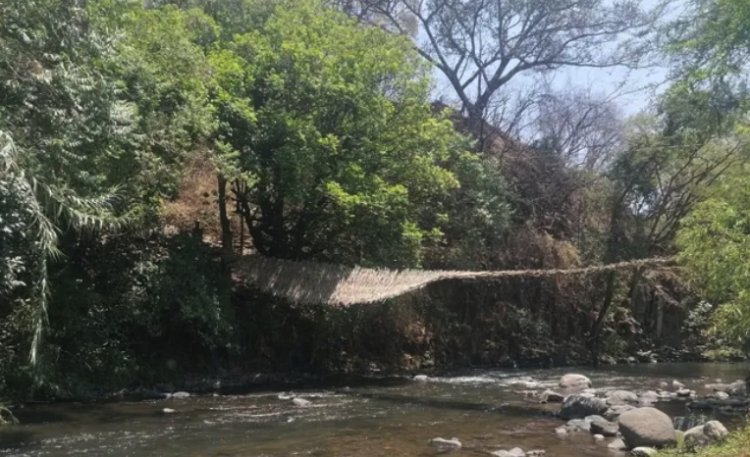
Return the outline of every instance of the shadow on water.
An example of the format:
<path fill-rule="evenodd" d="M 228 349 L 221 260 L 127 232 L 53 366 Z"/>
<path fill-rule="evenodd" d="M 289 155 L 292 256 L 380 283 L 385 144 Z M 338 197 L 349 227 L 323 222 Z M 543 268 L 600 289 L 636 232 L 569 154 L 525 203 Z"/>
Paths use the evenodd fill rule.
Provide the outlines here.
<path fill-rule="evenodd" d="M 127 405 L 137 406 L 137 403 L 119 403 L 109 402 L 107 403 L 82 403 L 50 404 L 28 408 L 22 408 L 14 411 L 15 415 L 23 425 L 36 425 L 74 422 L 84 417 L 89 421 L 103 424 L 124 422 L 153 417 L 161 414 L 159 410 L 136 407 L 128 408 Z M 151 403 L 145 401 L 141 404 Z"/>
<path fill-rule="evenodd" d="M 492 404 L 471 402 L 436 398 L 432 397 L 427 398 L 423 398 L 406 395 L 378 393 L 358 393 L 340 392 L 344 394 L 366 399 L 394 403 L 400 405 L 417 405 L 435 409 L 497 413 L 505 416 L 522 418 L 525 417 L 534 417 L 551 416 L 551 414 L 541 409 L 503 402 L 499 404 Z"/>
<path fill-rule="evenodd" d="M 33 442 L 37 436 L 29 430 L 14 427 L 0 430 L 0 450 L 5 446 L 13 448 L 19 448 L 25 444 Z"/>

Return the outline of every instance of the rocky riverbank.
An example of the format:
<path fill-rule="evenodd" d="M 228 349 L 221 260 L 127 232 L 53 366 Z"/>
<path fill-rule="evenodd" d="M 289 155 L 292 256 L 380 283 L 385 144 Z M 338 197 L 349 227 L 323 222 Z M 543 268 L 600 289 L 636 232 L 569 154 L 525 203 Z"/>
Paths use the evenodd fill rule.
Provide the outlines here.
<path fill-rule="evenodd" d="M 680 445 L 689 451 L 720 443 L 730 434 L 724 424 L 717 420 L 710 420 L 689 424 L 681 417 L 671 417 L 656 407 L 660 402 L 682 402 L 690 410 L 716 410 L 726 414 L 744 415 L 750 410 L 749 381 L 739 380 L 729 383 L 718 382 L 702 386 L 702 390 L 711 391 L 704 397 L 699 397 L 695 390 L 676 380 L 660 383 L 661 390 L 628 391 L 593 386 L 592 381 L 585 375 L 572 373 L 561 376 L 557 390 L 550 389 L 526 391 L 541 403 L 561 403 L 556 416 L 567 422 L 553 430 L 558 438 L 565 440 L 579 439 L 589 434 L 594 441 L 615 452 L 629 452 L 635 456 L 655 456 L 659 449 Z M 462 448 L 459 438 L 446 439 L 436 438 L 429 443 L 439 452 L 450 452 Z M 491 454 L 500 457 L 526 457 L 545 455 L 543 450 L 524 451 L 521 447 L 508 450 L 499 450 Z M 528 389 L 541 385 L 533 380 L 526 380 L 518 384 Z M 415 377 L 416 381 L 425 381 L 420 377 Z"/>

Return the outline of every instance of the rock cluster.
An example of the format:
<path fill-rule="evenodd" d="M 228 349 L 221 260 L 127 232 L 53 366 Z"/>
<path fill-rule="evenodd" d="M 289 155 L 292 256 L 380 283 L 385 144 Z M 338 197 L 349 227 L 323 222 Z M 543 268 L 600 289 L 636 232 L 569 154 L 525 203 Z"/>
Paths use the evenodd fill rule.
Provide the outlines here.
<path fill-rule="evenodd" d="M 661 401 L 688 401 L 696 396 L 696 392 L 677 380 L 662 383 L 660 392 L 648 390 L 639 393 L 623 390 L 594 390 L 589 379 L 583 375 L 571 374 L 562 377 L 559 385 L 571 393 L 563 398 L 559 416 L 569 422 L 554 431 L 559 438 L 565 438 L 572 433 L 590 432 L 595 442 L 605 442 L 609 436 L 612 440 L 606 445 L 613 450 L 630 450 L 632 455 L 646 457 L 656 454 L 656 449 L 676 445 L 678 434 L 672 420 L 668 415 L 652 406 Z M 715 443 L 725 439 L 728 433 L 725 427 L 719 421 L 710 421 L 687 430 L 684 435 L 685 446 L 690 449 Z M 715 390 L 708 400 L 692 401 L 691 406 L 741 403 L 746 406 L 750 404 L 750 399 L 737 398 L 745 394 L 744 383 L 739 381 L 731 384 L 713 384 L 705 387 Z M 543 402 L 551 402 L 563 395 L 547 390 L 541 396 Z M 513 457 L 504 453 L 503 457 Z"/>
<path fill-rule="evenodd" d="M 652 406 L 661 401 L 683 401 L 690 405 L 713 404 L 731 402 L 750 406 L 750 399 L 739 398 L 746 393 L 744 381 L 727 384 L 712 384 L 705 387 L 714 391 L 706 400 L 689 401 L 696 396 L 696 392 L 677 380 L 661 383 L 659 391 L 650 390 L 640 391 L 593 389 L 591 380 L 587 376 L 572 373 L 562 376 L 558 384 L 560 392 L 548 388 L 541 393 L 524 391 L 538 398 L 541 403 L 561 403 L 559 417 L 568 421 L 555 429 L 555 433 L 561 440 L 578 433 L 590 433 L 594 441 L 603 445 L 614 451 L 630 451 L 631 455 L 638 457 L 650 457 L 656 454 L 658 449 L 676 445 L 681 432 L 677 432 L 672 418 Z M 685 446 L 690 449 L 708 445 L 724 440 L 729 432 L 719 421 L 710 421 L 691 428 L 684 433 Z M 489 452 L 494 457 L 540 457 L 546 453 L 540 450 L 528 451 L 517 447 Z M 429 444 L 439 453 L 451 452 L 462 448 L 462 444 L 458 439 L 433 438 Z M 531 388 L 544 386 L 533 380 L 524 380 L 515 387 Z"/>

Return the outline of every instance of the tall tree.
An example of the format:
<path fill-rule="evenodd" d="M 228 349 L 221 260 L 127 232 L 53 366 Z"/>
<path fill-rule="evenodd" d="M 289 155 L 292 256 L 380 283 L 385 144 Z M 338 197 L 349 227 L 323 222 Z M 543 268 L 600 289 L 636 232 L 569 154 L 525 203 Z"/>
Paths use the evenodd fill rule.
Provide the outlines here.
<path fill-rule="evenodd" d="M 728 337 L 750 343 L 750 286 L 747 281 L 747 241 L 748 185 L 747 172 L 748 128 L 747 116 L 750 99 L 747 89 L 748 59 L 750 52 L 750 4 L 742 0 L 696 0 L 690 3 L 691 9 L 674 23 L 671 32 L 669 49 L 680 65 L 677 73 L 683 87 L 701 87 L 704 95 L 698 101 L 681 99 L 676 100 L 694 126 L 724 120 L 724 129 L 715 141 L 725 147 L 735 145 L 743 154 L 746 163 L 735 167 L 706 194 L 706 199 L 697 206 L 683 222 L 678 237 L 680 257 L 693 284 L 705 297 L 718 306 L 715 323 L 718 330 Z"/>
<path fill-rule="evenodd" d="M 610 2 L 602 0 L 381 0 L 361 0 L 357 8 L 349 2 L 343 6 L 356 14 L 395 32 L 413 35 L 418 52 L 442 73 L 453 89 L 465 112 L 476 127 L 480 126 L 495 96 L 514 79 L 541 74 L 565 67 L 603 68 L 620 66 L 637 67 L 651 51 L 649 37 L 664 8 L 662 3 L 647 11 L 640 1 Z"/>
<path fill-rule="evenodd" d="M 362 28 L 342 14 L 322 8 L 320 1 L 285 3 L 283 8 L 278 8 L 260 30 L 237 36 L 227 49 L 214 53 L 212 58 L 222 89 L 219 106 L 223 140 L 233 149 L 237 165 L 253 184 L 234 188 L 255 247 L 264 254 L 287 258 L 313 257 L 399 266 L 419 264 L 421 242 L 439 234 L 439 228 L 419 216 L 436 196 L 459 185 L 454 175 L 440 164 L 462 149 L 462 140 L 454 133 L 450 120 L 435 118 L 428 100 L 426 68 L 404 38 L 391 36 L 375 28 Z"/>

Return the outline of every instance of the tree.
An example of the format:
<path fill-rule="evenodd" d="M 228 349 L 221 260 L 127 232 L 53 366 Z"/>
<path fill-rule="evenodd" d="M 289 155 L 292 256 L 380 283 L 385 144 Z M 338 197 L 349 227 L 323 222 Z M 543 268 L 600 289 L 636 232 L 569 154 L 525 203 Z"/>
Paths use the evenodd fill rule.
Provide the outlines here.
<path fill-rule="evenodd" d="M 211 20 L 195 11 L 182 13 L 175 9 L 151 13 L 130 2 L 40 0 L 12 6 L 0 5 L 5 22 L 0 30 L 0 76 L 2 83 L 0 110 L 0 187 L 4 192 L 0 221 L 3 225 L 3 275 L 11 279 L 15 289 L 1 291 L 15 302 L 33 306 L 32 364 L 36 363 L 48 302 L 48 259 L 62 257 L 59 241 L 73 233 L 114 230 L 126 225 L 145 227 L 156 220 L 163 197 L 171 195 L 182 156 L 209 134 L 212 128 L 206 83 L 208 79 L 207 64 L 198 42 L 211 34 Z M 34 229 L 23 236 L 8 235 L 19 222 Z M 103 32 L 113 29 L 121 31 L 112 40 Z"/>
<path fill-rule="evenodd" d="M 750 341 L 750 290 L 747 280 L 747 214 L 749 202 L 746 156 L 747 150 L 747 111 L 749 98 L 747 94 L 747 59 L 750 48 L 750 34 L 747 25 L 750 18 L 750 4 L 739 0 L 696 0 L 686 14 L 673 23 L 668 49 L 679 63 L 678 74 L 682 87 L 700 87 L 703 95 L 697 99 L 676 99 L 675 103 L 685 108 L 690 123 L 695 126 L 708 123 L 720 123 L 722 128 L 714 141 L 725 147 L 733 147 L 743 154 L 743 164 L 735 167 L 706 193 L 707 197 L 684 220 L 678 235 L 680 258 L 693 285 L 718 307 L 715 316 L 716 329 L 732 339 L 745 342 Z"/>
<path fill-rule="evenodd" d="M 81 3 L 43 0 L 19 5 L 0 4 L 4 24 L 0 32 L 0 79 L 2 83 L 0 111 L 0 188 L 9 193 L 3 196 L 0 218 L 6 273 L 15 277 L 13 284 L 25 293 L 9 303 L 28 305 L 32 337 L 30 355 L 32 365 L 36 364 L 48 302 L 48 260 L 59 255 L 58 242 L 59 234 L 68 229 L 77 231 L 110 228 L 123 222 L 123 200 L 117 197 L 115 183 L 109 179 L 114 163 L 132 138 L 127 107 L 117 102 L 115 85 L 95 68 L 94 61 L 106 59 L 107 49 L 102 38 L 88 28 L 89 24 Z M 14 235 L 13 226 L 20 222 L 31 229 L 22 236 Z M 15 253 L 8 268 L 5 252 Z M 13 309 L 0 309 L 6 315 Z"/>
<path fill-rule="evenodd" d="M 615 103 L 603 96 L 588 91 L 576 90 L 557 92 L 549 90 L 544 92 L 533 113 L 533 122 L 530 128 L 533 133 L 533 145 L 538 148 L 548 150 L 562 158 L 568 168 L 591 172 L 602 171 L 608 167 L 615 156 L 622 148 L 624 140 L 623 136 L 625 128 L 623 119 Z"/>
<path fill-rule="evenodd" d="M 687 272 L 692 284 L 709 300 L 718 307 L 714 319 L 715 329 L 730 340 L 746 343 L 750 340 L 750 287 L 747 257 L 750 253 L 750 239 L 747 228 L 750 224 L 750 188 L 745 177 L 747 170 L 746 166 L 720 184 L 708 199 L 700 203 L 684 221 L 678 237 L 681 263 L 687 266 Z"/>
<path fill-rule="evenodd" d="M 609 232 L 606 238 L 603 255 L 606 262 L 668 254 L 675 252 L 675 238 L 682 221 L 704 197 L 706 191 L 733 167 L 741 163 L 744 141 L 732 133 L 732 126 L 741 112 L 737 110 L 715 110 L 715 93 L 683 82 L 677 82 L 665 93 L 660 104 L 660 115 L 654 119 L 642 116 L 631 121 L 630 131 L 626 138 L 626 147 L 614 160 L 608 172 L 613 188 L 610 204 Z M 592 331 L 592 339 L 597 340 L 614 297 L 616 276 L 614 271 L 607 276 L 603 303 L 598 312 Z M 640 279 L 640 272 L 636 271 L 630 281 L 629 289 L 633 291 Z"/>
<path fill-rule="evenodd" d="M 392 36 L 375 28 L 363 28 L 340 13 L 322 7 L 319 1 L 284 3 L 259 30 L 237 36 L 231 44 L 211 55 L 221 88 L 217 106 L 221 124 L 220 140 L 228 145 L 237 167 L 251 184 L 233 187 L 256 249 L 269 256 L 298 259 L 314 257 L 331 260 L 394 266 L 419 265 L 423 242 L 441 237 L 440 222 L 434 202 L 459 185 L 455 175 L 442 165 L 459 156 L 465 145 L 446 117 L 435 116 L 428 101 L 429 87 L 426 68 L 404 38 Z"/>
<path fill-rule="evenodd" d="M 744 77 L 748 68 L 747 64 L 750 51 L 750 34 L 747 25 L 750 20 L 750 5 L 744 0 L 694 0 L 690 2 L 691 8 L 673 23 L 667 37 L 668 49 L 681 65 L 679 69 L 699 79 L 729 75 Z"/>
<path fill-rule="evenodd" d="M 661 3 L 649 10 L 642 9 L 639 1 L 609 2 L 598 0 L 531 0 L 511 1 L 489 0 L 361 0 L 358 7 L 348 2 L 343 6 L 357 15 L 398 33 L 409 35 L 416 31 L 416 48 L 421 55 L 443 74 L 453 89 L 465 113 L 477 128 L 485 118 L 494 97 L 512 81 L 527 76 L 544 74 L 563 67 L 580 67 L 601 68 L 621 66 L 637 67 L 650 52 L 648 37 L 665 6 Z M 404 25 L 414 20 L 415 28 Z"/>

